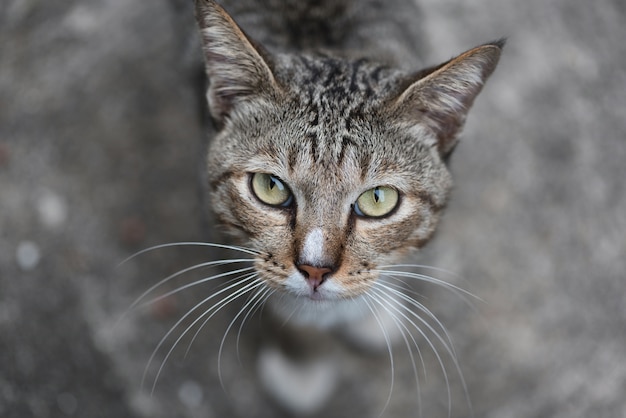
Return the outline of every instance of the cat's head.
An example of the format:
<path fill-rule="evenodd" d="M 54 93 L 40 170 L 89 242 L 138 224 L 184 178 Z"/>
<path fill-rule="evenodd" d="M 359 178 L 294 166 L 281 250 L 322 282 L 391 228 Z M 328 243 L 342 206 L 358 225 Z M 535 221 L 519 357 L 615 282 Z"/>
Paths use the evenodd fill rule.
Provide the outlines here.
<path fill-rule="evenodd" d="M 197 13 L 209 81 L 208 98 L 210 111 L 219 128 L 209 152 L 209 181 L 212 207 L 225 227 L 259 252 L 255 265 L 258 273 L 269 286 L 312 300 L 331 300 L 355 297 L 366 291 L 378 277 L 377 267 L 395 261 L 409 250 L 423 246 L 433 234 L 451 187 L 451 179 L 445 160 L 453 149 L 469 108 L 497 63 L 502 46 L 500 42 L 479 46 L 439 66 L 409 74 L 363 60 L 353 61 L 321 56 L 271 55 L 247 37 L 221 7 L 208 0 L 197 0 Z"/>

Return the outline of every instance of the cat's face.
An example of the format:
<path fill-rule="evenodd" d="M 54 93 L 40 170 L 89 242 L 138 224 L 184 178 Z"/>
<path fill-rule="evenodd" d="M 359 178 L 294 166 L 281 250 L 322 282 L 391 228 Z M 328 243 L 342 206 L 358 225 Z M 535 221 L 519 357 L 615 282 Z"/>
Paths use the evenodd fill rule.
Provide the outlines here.
<path fill-rule="evenodd" d="M 421 130 L 397 121 L 389 102 L 390 79 L 378 84 L 370 76 L 378 68 L 341 62 L 307 62 L 308 67 L 314 67 L 320 72 L 313 72 L 291 60 L 289 70 L 299 76 L 281 77 L 282 94 L 257 102 L 242 114 L 233 114 L 213 143 L 210 152 L 210 180 L 213 184 L 212 203 L 222 221 L 250 246 L 261 253 L 256 264 L 259 273 L 269 285 L 311 298 L 332 299 L 354 296 L 366 290 L 377 277 L 376 266 L 393 261 L 401 254 L 426 242 L 433 231 L 450 186 L 450 177 L 438 151 L 436 140 Z M 306 280 L 301 265 L 328 269 L 318 287 L 313 280 Z M 333 70 L 336 76 L 326 85 L 316 82 L 316 78 L 322 79 Z M 351 88 L 350 80 L 354 77 L 361 80 Z"/>
<path fill-rule="evenodd" d="M 409 250 L 422 247 L 432 235 L 448 196 L 451 180 L 444 159 L 454 146 L 468 108 L 497 61 L 499 45 L 490 45 L 477 48 L 437 68 L 409 76 L 368 62 L 297 56 L 269 56 L 254 46 L 225 13 L 212 2 L 200 2 L 198 17 L 201 28 L 210 85 L 208 95 L 211 112 L 221 128 L 209 149 L 209 177 L 212 207 L 226 228 L 258 253 L 255 264 L 257 272 L 267 285 L 307 300 L 321 301 L 353 298 L 364 293 L 378 277 L 378 267 L 393 262 Z"/>

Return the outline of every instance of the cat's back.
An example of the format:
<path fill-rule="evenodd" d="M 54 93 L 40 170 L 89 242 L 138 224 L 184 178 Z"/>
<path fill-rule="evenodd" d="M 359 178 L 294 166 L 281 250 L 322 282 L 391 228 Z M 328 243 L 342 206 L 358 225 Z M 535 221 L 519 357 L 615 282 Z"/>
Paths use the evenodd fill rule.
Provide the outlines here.
<path fill-rule="evenodd" d="M 323 51 L 338 55 L 352 58 L 366 56 L 373 59 L 410 68 L 418 68 L 423 64 L 422 59 L 425 49 L 424 41 L 421 32 L 421 15 L 415 1 L 409 0 L 225 0 L 219 2 L 237 22 L 247 34 L 264 46 L 275 52 L 297 52 L 301 53 Z"/>

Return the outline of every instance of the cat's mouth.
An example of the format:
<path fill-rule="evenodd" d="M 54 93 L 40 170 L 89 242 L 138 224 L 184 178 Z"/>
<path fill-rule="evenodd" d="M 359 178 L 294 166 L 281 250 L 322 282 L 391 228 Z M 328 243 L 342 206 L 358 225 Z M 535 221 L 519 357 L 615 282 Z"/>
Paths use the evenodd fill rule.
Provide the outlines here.
<path fill-rule="evenodd" d="M 312 278 L 312 274 L 307 275 L 300 268 L 288 276 L 284 282 L 284 288 L 290 293 L 301 298 L 305 298 L 312 301 L 330 301 L 344 298 L 345 289 L 334 276 L 326 276 L 322 279 L 316 280 Z"/>
<path fill-rule="evenodd" d="M 317 290 L 312 290 L 310 294 L 308 296 L 309 299 L 316 301 L 328 300 L 328 298 L 323 295 L 322 292 L 321 292 Z"/>

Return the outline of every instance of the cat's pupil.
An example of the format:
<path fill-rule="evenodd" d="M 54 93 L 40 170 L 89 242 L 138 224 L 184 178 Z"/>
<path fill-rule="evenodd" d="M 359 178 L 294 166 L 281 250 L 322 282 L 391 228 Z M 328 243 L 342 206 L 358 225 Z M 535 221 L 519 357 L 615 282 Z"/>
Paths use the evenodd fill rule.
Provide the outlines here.
<path fill-rule="evenodd" d="M 272 175 L 264 173 L 254 173 L 251 177 L 251 189 L 255 196 L 264 203 L 273 206 L 281 206 L 285 207 L 289 205 L 293 199 L 291 193 L 286 185 L 278 178 Z"/>
<path fill-rule="evenodd" d="M 379 203 L 379 201 L 384 200 L 384 195 L 378 187 L 377 186 L 374 190 L 374 199 L 376 203 Z"/>
<path fill-rule="evenodd" d="M 280 192 L 285 190 L 285 187 L 283 183 L 279 180 L 273 176 L 268 176 L 268 187 L 270 191 L 274 191 L 275 188 Z"/>

